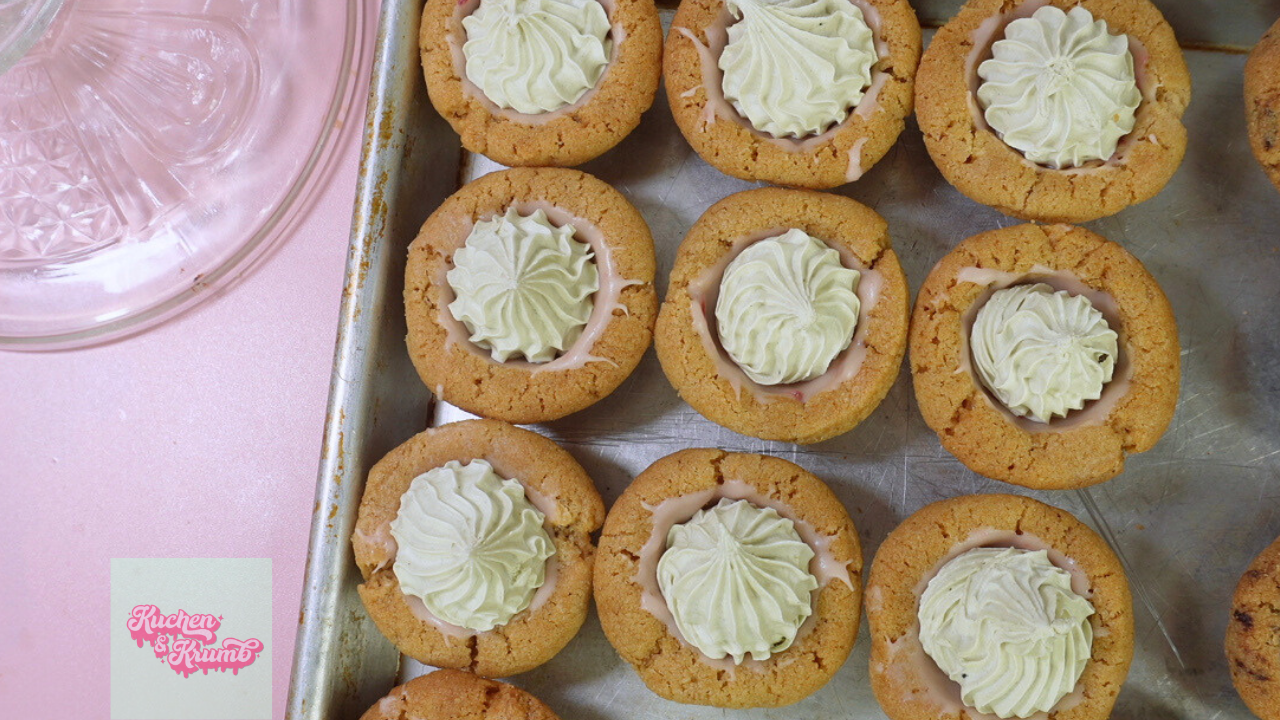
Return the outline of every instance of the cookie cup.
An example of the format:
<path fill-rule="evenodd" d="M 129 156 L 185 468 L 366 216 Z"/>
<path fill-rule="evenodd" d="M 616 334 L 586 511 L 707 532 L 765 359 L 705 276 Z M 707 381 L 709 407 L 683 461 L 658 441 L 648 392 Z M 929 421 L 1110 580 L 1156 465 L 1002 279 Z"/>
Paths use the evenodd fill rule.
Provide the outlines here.
<path fill-rule="evenodd" d="M 1280 720 L 1280 653 L 1276 652 L 1280 644 L 1280 540 L 1276 540 L 1256 557 L 1241 577 L 1234 594 L 1230 619 L 1226 635 L 1226 653 L 1233 683 L 1240 697 L 1254 714 L 1262 720 Z"/>
<path fill-rule="evenodd" d="M 401 720 L 406 717 L 419 720 L 558 720 L 557 716 L 542 702 L 525 691 L 505 683 L 486 679 L 459 670 L 445 669 L 420 676 L 394 688 L 383 698 L 361 716 L 361 720 Z"/>
<path fill-rule="evenodd" d="M 1244 87 L 1244 96 L 1249 136 L 1252 151 L 1274 185 L 1280 190 L 1280 21 L 1276 21 L 1254 47 L 1245 66 Z"/>
<path fill-rule="evenodd" d="M 1048 550 L 1051 562 L 1072 574 L 1072 589 L 1090 600 L 1096 612 L 1088 619 L 1093 629 L 1092 652 L 1074 691 L 1061 700 L 1051 712 L 1032 716 L 1038 720 L 1103 720 L 1109 716 L 1132 659 L 1134 634 L 1130 590 L 1119 560 L 1103 539 L 1069 513 L 1026 497 L 1009 495 L 973 495 L 932 503 L 913 514 L 886 537 L 873 560 L 865 596 L 871 639 L 870 681 L 880 706 L 892 720 L 964 720 L 983 716 L 962 702 L 959 685 L 949 679 L 923 650 L 919 637 L 918 607 L 921 593 L 944 563 L 976 547 L 1015 547 L 1028 550 Z"/>
<path fill-rule="evenodd" d="M 577 633 L 585 619 L 590 600 L 594 548 L 590 535 L 603 523 L 604 505 L 589 476 L 567 452 L 538 434 L 495 420 L 468 420 L 423 431 L 389 453 L 369 471 L 351 544 L 364 582 L 357 589 L 372 620 L 402 653 L 431 666 L 464 669 L 486 677 L 505 677 L 537 667 L 558 653 Z M 415 477 L 454 460 L 464 464 L 478 458 L 489 462 L 500 477 L 519 481 L 532 504 L 546 515 L 544 526 L 555 545 L 555 555 L 548 562 L 546 580 L 528 607 L 503 625 L 478 633 L 451 625 L 433 616 L 421 601 L 404 594 L 393 569 L 397 547 L 389 526 L 398 513 L 401 499 Z"/>
<path fill-rule="evenodd" d="M 1017 218 L 1047 222 L 1083 222 L 1110 215 L 1156 196 L 1180 166 L 1188 136 L 1181 120 L 1190 98 L 1190 75 L 1174 33 L 1157 8 L 1147 0 L 1026 0 L 1017 4 L 1003 0 L 968 0 L 957 15 L 936 33 L 922 59 L 915 87 L 916 115 L 930 155 L 944 177 L 967 197 Z M 991 55 L 991 45 L 1002 37 L 1006 24 L 1049 4 L 1067 10 L 1080 5 L 1108 24 L 1108 32 L 1128 34 L 1141 98 L 1133 130 L 1122 139 L 1113 157 L 1077 168 L 1057 170 L 1033 163 L 1007 144 L 987 125 L 976 96 L 978 66 Z"/>
<path fill-rule="evenodd" d="M 668 35 L 663 66 L 669 104 L 680 130 L 697 153 L 712 166 L 733 177 L 790 186 L 823 189 L 855 181 L 879 161 L 894 144 L 912 110 L 914 78 L 921 51 L 921 31 L 913 9 L 907 0 L 851 0 L 862 12 L 875 37 L 878 60 L 872 67 L 871 84 L 862 100 L 844 121 L 820 134 L 800 139 L 775 138 L 754 128 L 724 97 L 718 59 L 727 41 L 727 28 L 734 21 L 723 0 L 682 0 Z"/>
<path fill-rule="evenodd" d="M 636 478 L 611 509 L 602 533 L 594 577 L 596 603 L 604 632 L 621 657 L 633 666 L 650 689 L 662 697 L 679 702 L 732 708 L 775 707 L 797 702 L 825 685 L 846 660 L 856 638 L 860 615 L 862 558 L 856 530 L 841 502 L 821 480 L 796 465 L 778 458 L 705 449 L 688 449 L 660 459 Z M 817 553 L 810 567 L 820 584 L 813 597 L 813 611 L 790 647 L 764 661 L 746 660 L 736 667 L 730 658 L 712 660 L 682 639 L 667 609 L 656 579 L 656 564 L 664 549 L 668 530 L 723 497 L 745 499 L 760 507 L 771 507 L 795 523 L 802 538 Z"/>
<path fill-rule="evenodd" d="M 762 439 L 814 443 L 847 432 L 867 417 L 880 403 L 896 380 L 906 348 L 909 294 L 906 279 L 890 241 L 886 222 L 874 211 L 847 197 L 807 191 L 765 188 L 736 193 L 713 205 L 692 227 L 679 248 L 656 329 L 655 345 L 663 370 L 681 397 L 703 416 L 734 431 Z M 861 271 L 857 293 L 862 304 L 851 346 L 835 357 L 825 375 L 807 382 L 765 387 L 751 381 L 722 348 L 716 336 L 715 307 L 724 270 L 733 259 L 755 241 L 779 235 L 795 227 L 839 250 L 843 265 Z"/>
<path fill-rule="evenodd" d="M 650 344 L 657 303 L 654 281 L 655 263 L 652 237 L 642 215 L 618 192 L 602 180 L 573 169 L 520 168 L 488 174 L 468 184 L 445 201 L 427 220 L 409 250 L 404 294 L 410 356 L 425 384 L 441 399 L 478 415 L 522 424 L 554 420 L 591 405 L 611 393 L 634 369 Z M 447 309 L 455 296 L 446 279 L 455 251 L 462 246 L 475 222 L 495 216 L 514 206 L 524 214 L 542 208 L 555 225 L 571 223 L 579 230 L 575 238 L 591 245 L 600 277 L 600 290 L 595 293 L 593 312 L 579 339 L 564 353 L 550 362 L 534 364 L 518 360 L 497 363 L 488 352 L 470 341 L 466 328 Z"/>
<path fill-rule="evenodd" d="M 461 21 L 477 9 L 481 0 L 428 0 L 423 9 L 419 38 L 421 60 L 430 99 L 437 110 L 459 135 L 464 147 L 508 166 L 574 166 L 595 158 L 617 144 L 635 128 L 655 97 L 661 75 L 662 29 L 654 0 L 601 0 L 610 21 L 613 46 L 609 63 L 596 85 L 574 103 L 551 112 L 530 115 L 499 107 L 466 78 L 464 57 L 461 48 L 467 35 Z"/>
<path fill-rule="evenodd" d="M 925 420 L 946 449 L 971 469 L 987 477 L 1034 489 L 1068 489 L 1088 486 L 1113 478 L 1123 470 L 1126 455 L 1151 449 L 1171 423 L 1178 396 L 1180 377 L 1180 349 L 1173 312 L 1161 288 L 1139 260 L 1119 245 L 1083 228 L 1065 225 L 1045 226 L 1025 224 L 978 234 L 960 243 L 934 267 L 918 294 L 912 320 L 910 362 L 916 397 Z M 1045 281 L 1056 289 L 1088 296 L 1119 336 L 1119 357 L 1112 381 L 1105 386 L 1101 398 L 1048 424 L 1016 417 L 987 391 L 972 369 L 967 339 L 975 314 L 994 291 L 1017 284 Z"/>

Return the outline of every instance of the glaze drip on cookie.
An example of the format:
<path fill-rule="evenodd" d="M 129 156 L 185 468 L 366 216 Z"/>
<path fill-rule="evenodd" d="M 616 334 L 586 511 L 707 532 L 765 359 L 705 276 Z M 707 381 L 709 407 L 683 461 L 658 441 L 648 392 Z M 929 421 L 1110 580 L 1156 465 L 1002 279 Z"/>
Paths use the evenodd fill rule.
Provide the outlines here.
<path fill-rule="evenodd" d="M 1099 399 L 1105 386 L 1113 378 L 1119 353 L 1118 334 L 1109 326 L 1105 317 L 1086 297 L 1056 290 L 1044 283 L 1014 286 L 995 292 L 977 313 L 970 336 L 974 370 L 984 386 L 1013 414 L 1044 423 L 1083 408 L 1086 402 Z"/>
<path fill-rule="evenodd" d="M 843 121 L 862 98 L 871 83 L 872 67 L 878 60 L 874 35 L 859 8 L 847 0 L 726 0 L 727 9 L 737 21 L 728 27 L 728 41 L 717 61 L 723 73 L 723 96 L 755 129 L 778 138 L 800 138 L 818 134 Z"/>
<path fill-rule="evenodd" d="M 815 554 L 799 535 L 794 524 L 771 508 L 761 508 L 745 500 L 721 499 L 716 505 L 671 528 L 667 538 L 667 547 L 657 564 L 658 583 L 667 606 L 683 638 L 712 660 L 728 657 L 741 664 L 748 655 L 760 662 L 791 646 L 803 622 L 813 613 L 811 594 L 820 584 L 808 568 Z"/>
<path fill-rule="evenodd" d="M 918 613 L 920 641 L 926 653 L 950 679 L 959 685 L 963 702 L 976 710 L 1002 718 L 1025 718 L 1050 711 L 1075 688 L 1091 655 L 1093 632 L 1089 619 L 1095 610 L 1090 602 L 1073 591 L 1071 574 L 1053 564 L 1044 550 L 1033 551 L 1014 548 L 977 548 L 966 552 L 943 565 L 921 594 Z"/>
<path fill-rule="evenodd" d="M 1133 130 L 1136 110 L 1142 99 L 1128 36 L 1109 34 L 1105 20 L 1096 20 L 1083 6 L 1066 11 L 1045 5 L 1028 18 L 1015 19 L 1005 28 L 1004 38 L 992 44 L 992 57 L 977 67 L 981 83 L 976 92 L 988 124 L 1009 145 L 1031 161 L 1055 169 L 1077 167 L 1091 161 L 1105 160 L 1115 155 L 1120 139 Z"/>
<path fill-rule="evenodd" d="M 596 0 L 482 0 L 475 12 L 462 20 L 468 38 L 463 46 L 467 79 L 498 107 L 532 115 L 554 111 L 575 103 L 598 82 L 607 67 L 611 53 L 610 24 L 603 6 Z"/>
<path fill-rule="evenodd" d="M 591 246 L 574 238 L 576 230 L 572 225 L 554 225 L 542 209 L 525 216 L 510 207 L 505 214 L 475 223 L 463 246 L 454 253 L 452 268 L 445 275 L 456 299 L 447 306 L 453 318 L 464 324 L 473 343 L 490 353 L 496 363 L 519 357 L 534 363 L 548 362 L 567 350 L 582 333 L 592 315 L 595 294 L 601 285 Z"/>
<path fill-rule="evenodd" d="M 715 309 L 718 336 L 723 349 L 753 382 L 766 386 L 803 382 L 824 375 L 835 358 L 851 344 L 858 321 L 860 302 L 856 292 L 861 273 L 842 264 L 839 251 L 794 227 L 777 237 L 760 240 L 747 247 L 725 268 Z"/>
<path fill-rule="evenodd" d="M 488 462 L 474 459 L 464 465 L 454 460 L 416 477 L 402 497 L 398 512 L 390 527 L 398 549 L 392 569 L 404 593 L 420 599 L 431 614 L 448 623 L 476 632 L 486 632 L 507 622 L 530 605 L 538 588 L 546 581 L 546 563 L 555 553 L 555 547 L 544 527 L 545 516 L 530 503 L 520 482 L 499 477 Z"/>

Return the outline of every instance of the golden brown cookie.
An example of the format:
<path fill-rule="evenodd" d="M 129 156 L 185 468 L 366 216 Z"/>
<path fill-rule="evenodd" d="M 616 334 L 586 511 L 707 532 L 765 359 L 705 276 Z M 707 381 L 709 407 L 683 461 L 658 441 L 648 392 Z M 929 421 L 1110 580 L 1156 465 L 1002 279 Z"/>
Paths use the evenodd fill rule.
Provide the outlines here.
<path fill-rule="evenodd" d="M 937 433 L 943 446 L 976 473 L 1037 490 L 1077 488 L 1103 482 L 1121 473 L 1127 454 L 1150 450 L 1167 429 L 1176 407 L 1180 378 L 1180 351 L 1175 318 L 1162 290 L 1140 261 L 1119 245 L 1085 229 L 1066 225 L 1042 226 L 1027 224 L 981 233 L 962 242 L 935 266 L 919 292 L 912 320 L 910 361 L 916 396 L 926 423 Z M 1101 398 L 1046 425 L 1015 417 L 991 396 L 972 371 L 967 338 L 975 314 L 994 290 L 1028 282 L 1044 282 L 1074 295 L 1087 294 L 1119 336 L 1120 355 L 1112 381 L 1105 387 Z"/>
<path fill-rule="evenodd" d="M 498 107 L 465 77 L 465 59 L 460 48 L 467 36 L 461 20 L 479 8 L 480 0 L 427 0 L 423 10 L 419 44 L 426 83 L 433 105 L 458 133 L 464 147 L 508 166 L 571 166 L 581 164 L 609 150 L 629 134 L 652 103 L 661 77 L 662 29 L 654 0 L 602 0 L 611 25 L 612 53 L 608 66 L 596 85 L 573 104 L 548 113 L 529 115 Z"/>
<path fill-rule="evenodd" d="M 401 720 L 406 717 L 421 720 L 558 720 L 557 716 L 542 702 L 525 691 L 505 683 L 481 678 L 467 672 L 450 669 L 442 669 L 420 676 L 394 688 L 361 716 L 361 720 Z"/>
<path fill-rule="evenodd" d="M 1254 154 L 1274 184 L 1280 189 L 1280 21 L 1276 21 L 1251 52 L 1245 67 L 1244 94 L 1250 142 Z"/>
<path fill-rule="evenodd" d="M 823 482 L 800 467 L 779 458 L 706 449 L 687 449 L 662 458 L 636 478 L 611 509 L 602 534 L 594 578 L 597 607 L 605 634 L 624 660 L 633 665 L 651 691 L 678 702 L 736 708 L 786 705 L 802 699 L 826 684 L 842 665 L 854 644 L 859 623 L 862 558 L 857 532 L 843 505 Z M 670 527 L 688 521 L 697 511 L 723 497 L 747 500 L 760 507 L 771 507 L 796 523 L 801 535 L 817 555 L 810 567 L 821 583 L 814 597 L 814 612 L 801 628 L 792 646 L 764 661 L 747 660 L 735 668 L 729 658 L 713 661 L 679 637 L 674 625 L 645 607 L 666 611 L 654 573 Z"/>
<path fill-rule="evenodd" d="M 548 168 L 520 168 L 493 173 L 473 181 L 452 195 L 428 218 L 409 250 L 404 293 L 410 356 L 425 384 L 442 400 L 479 415 L 523 424 L 553 420 L 587 407 L 608 395 L 632 372 L 649 346 L 658 303 L 654 286 L 655 261 L 652 237 L 642 216 L 621 194 L 599 179 L 576 170 Z M 463 245 L 474 223 L 501 214 L 513 206 L 524 215 L 543 208 L 554 225 L 573 224 L 578 231 L 574 238 L 591 245 L 600 279 L 593 314 L 577 341 L 564 353 L 550 362 L 534 364 L 514 359 L 499 363 L 487 352 L 470 341 L 466 328 L 447 309 L 454 296 L 445 276 L 452 266 L 454 252 Z"/>
<path fill-rule="evenodd" d="M 853 0 L 874 32 L 879 59 L 872 69 L 872 83 L 863 99 L 845 121 L 821 134 L 800 139 L 774 137 L 756 129 L 724 98 L 717 62 L 727 40 L 726 28 L 734 21 L 723 0 L 682 0 L 669 32 L 663 66 L 668 99 L 676 122 L 693 148 L 705 161 L 728 175 L 748 180 L 759 180 L 782 185 L 820 189 L 833 187 L 857 180 L 884 156 L 900 134 L 912 110 L 914 78 L 921 51 L 921 33 L 915 14 L 908 0 Z"/>
<path fill-rule="evenodd" d="M 1233 682 L 1240 696 L 1252 712 L 1262 720 L 1280 720 L 1280 540 L 1276 540 L 1256 557 L 1242 576 L 1234 594 L 1231 616 L 1226 635 L 1226 652 Z"/>
<path fill-rule="evenodd" d="M 1055 720 L 1102 720 L 1108 717 L 1132 660 L 1134 630 L 1129 586 L 1119 560 L 1105 541 L 1071 514 L 1026 497 L 1009 495 L 972 495 L 933 503 L 912 514 L 887 537 L 873 560 L 866 592 L 866 604 L 872 644 L 870 667 L 871 685 L 882 708 L 892 720 L 962 720 L 972 716 L 965 712 L 958 685 L 945 676 L 920 645 L 918 611 L 920 593 L 942 565 L 963 552 L 978 547 L 1015 547 L 1027 550 L 1050 550 L 1050 561 L 1073 575 L 1072 587 L 1085 594 L 1096 612 L 1089 619 L 1093 629 L 1091 656 L 1074 692 L 1063 699 L 1049 717 Z"/>
<path fill-rule="evenodd" d="M 567 452 L 538 434 L 494 420 L 468 420 L 425 430 L 390 452 L 369 471 L 351 544 L 364 581 L 358 591 L 371 618 L 401 652 L 431 666 L 468 669 L 482 676 L 503 677 L 528 670 L 549 660 L 576 635 L 588 612 L 594 548 L 590 536 L 603 523 L 604 505 L 590 477 Z M 397 547 L 389 527 L 399 510 L 401 498 L 415 477 L 451 461 L 466 463 L 478 458 L 488 461 L 500 477 L 520 481 L 533 504 L 546 514 L 545 526 L 554 543 L 556 553 L 548 563 L 547 586 L 539 590 L 531 606 L 504 624 L 481 634 L 441 625 L 417 598 L 411 598 L 402 591 L 393 568 Z"/>
<path fill-rule="evenodd" d="M 764 439 L 813 443 L 847 432 L 868 416 L 884 398 L 898 375 L 906 345 L 909 293 L 906 280 L 890 242 L 887 224 L 876 212 L 847 197 L 808 191 L 765 188 L 736 193 L 711 206 L 693 226 L 681 244 L 658 321 L 655 344 L 664 372 L 683 399 L 708 419 L 740 433 Z M 729 262 L 754 241 L 778 235 L 791 228 L 800 229 L 840 251 L 844 265 L 862 271 L 857 293 L 862 301 L 854 338 L 849 348 L 836 357 L 826 375 L 808 382 L 764 387 L 748 378 L 714 338 L 715 310 L 721 276 Z"/>
<path fill-rule="evenodd" d="M 1155 6 L 1147 0 L 1059 0 L 1019 3 L 1002 0 L 968 0 L 956 17 L 938 31 L 922 59 L 915 87 L 917 116 L 930 155 L 945 178 L 971 199 L 1018 218 L 1048 222 L 1083 222 L 1112 214 L 1155 196 L 1175 173 L 1184 155 L 1187 137 L 1181 118 L 1190 98 L 1190 76 L 1173 31 Z M 1111 160 L 1058 171 L 1029 161 L 992 131 L 982 116 L 975 90 L 978 85 L 977 66 L 991 54 L 991 45 L 1003 36 L 1003 27 L 1016 18 L 1027 16 L 1047 3 L 1066 10 L 1080 5 L 1105 22 L 1112 34 L 1129 34 L 1141 98 L 1133 131 L 1124 137 Z"/>

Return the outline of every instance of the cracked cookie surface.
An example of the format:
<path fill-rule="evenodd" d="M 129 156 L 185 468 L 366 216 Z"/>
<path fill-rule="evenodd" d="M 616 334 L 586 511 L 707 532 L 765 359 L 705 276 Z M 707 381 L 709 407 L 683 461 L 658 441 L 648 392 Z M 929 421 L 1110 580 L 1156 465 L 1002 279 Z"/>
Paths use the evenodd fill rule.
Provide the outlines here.
<path fill-rule="evenodd" d="M 1180 349 L 1174 315 L 1162 289 L 1138 259 L 1117 244 L 1082 228 L 1065 225 L 1044 226 L 1025 224 L 978 234 L 960 243 L 935 266 L 919 291 L 913 315 L 910 344 L 910 363 L 917 401 L 927 424 L 937 433 L 943 447 L 974 471 L 991 478 L 1035 489 L 1066 489 L 1084 487 L 1110 479 L 1122 472 L 1127 454 L 1150 450 L 1172 422 L 1180 384 Z M 968 369 L 966 316 L 990 286 L 960 279 L 969 268 L 1031 278 L 1049 271 L 1068 273 L 1089 289 L 1104 292 L 1115 301 L 1123 336 L 1122 348 L 1131 371 L 1126 392 L 1117 396 L 1106 414 L 1095 413 L 1093 422 L 1029 428 L 1018 422 L 991 397 Z"/>
<path fill-rule="evenodd" d="M 921 31 L 913 9 L 907 0 L 861 0 L 856 3 L 875 32 L 879 58 L 873 66 L 872 85 L 863 101 L 843 122 L 820 134 L 800 139 L 799 144 L 771 137 L 755 129 L 723 100 L 721 87 L 708 88 L 704 75 L 704 53 L 731 18 L 723 0 L 684 0 L 679 6 L 668 35 L 663 64 L 664 79 L 670 107 L 679 128 L 695 151 L 708 163 L 732 177 L 821 190 L 854 181 L 877 163 L 894 144 L 912 111 L 914 78 L 921 51 Z M 712 72 L 714 82 L 719 82 L 719 72 Z"/>
<path fill-rule="evenodd" d="M 944 676 L 919 644 L 918 597 L 937 568 L 960 550 L 989 546 L 984 540 L 1003 546 L 1021 543 L 1062 553 L 1054 562 L 1065 570 L 1082 573 L 1095 613 L 1089 618 L 1093 629 L 1091 655 L 1073 695 L 1068 695 L 1048 717 L 1052 720 L 1102 720 L 1109 716 L 1132 661 L 1134 632 L 1130 590 L 1120 562 L 1104 540 L 1068 512 L 1022 496 L 992 494 L 964 496 L 933 503 L 911 515 L 892 531 L 877 551 L 870 570 L 866 594 L 866 605 L 871 637 L 870 681 L 878 701 L 891 720 L 962 720 L 972 716 L 961 703 L 959 686 Z"/>
<path fill-rule="evenodd" d="M 857 533 L 842 503 L 821 480 L 798 466 L 780 458 L 707 449 L 689 449 L 661 458 L 636 478 L 611 509 L 602 532 L 594 576 L 596 604 L 605 634 L 623 659 L 632 665 L 653 692 L 677 702 L 735 708 L 780 706 L 797 702 L 825 685 L 845 661 L 856 639 L 861 605 L 862 556 Z M 825 550 L 850 582 L 832 579 L 819 587 L 814 600 L 814 613 L 792 646 L 762 662 L 748 661 L 737 667 L 712 662 L 673 633 L 670 626 L 642 605 L 645 589 L 640 580 L 644 547 L 655 531 L 654 509 L 669 499 L 691 496 L 716 498 L 727 486 L 787 510 L 783 515 L 806 524 L 827 543 Z"/>
<path fill-rule="evenodd" d="M 468 420 L 425 430 L 391 451 L 369 471 L 351 543 L 364 581 L 357 589 L 372 620 L 400 651 L 424 663 L 438 667 L 465 668 L 486 677 L 504 677 L 534 668 L 552 658 L 574 637 L 584 622 L 590 601 L 594 549 L 590 536 L 604 520 L 604 505 L 590 477 L 568 453 L 541 435 L 494 420 Z M 398 512 L 401 498 L 414 478 L 451 460 L 466 463 L 478 458 L 488 461 L 500 477 L 519 480 L 536 504 L 539 497 L 555 507 L 543 523 L 556 548 L 554 573 L 548 571 L 547 582 L 555 582 L 546 597 L 491 631 L 460 636 L 451 635 L 421 615 L 426 608 L 415 609 L 401 588 L 392 568 L 396 547 L 388 528 Z"/>
<path fill-rule="evenodd" d="M 409 250 L 404 292 L 408 350 L 420 377 L 437 398 L 479 415 L 522 424 L 554 420 L 592 405 L 612 392 L 637 366 L 650 344 L 658 304 L 654 284 L 655 262 L 652 236 L 642 216 L 618 191 L 599 179 L 576 170 L 552 168 L 520 168 L 487 174 L 455 192 L 428 218 Z M 454 295 L 445 277 L 457 249 L 463 245 L 475 221 L 502 214 L 508 207 L 531 203 L 550 206 L 596 229 L 609 255 L 607 263 L 621 286 L 612 307 L 602 309 L 603 331 L 593 335 L 588 328 L 564 356 L 577 352 L 583 363 L 499 363 L 464 336 L 450 335 L 448 307 Z M 597 246 L 592 244 L 604 288 L 606 262 Z M 604 293 L 595 293 L 598 304 Z"/>
<path fill-rule="evenodd" d="M 464 147 L 508 166 L 575 166 L 596 157 L 615 146 L 637 126 L 642 115 L 653 103 L 661 77 L 662 27 L 653 0 L 611 0 L 602 3 L 608 13 L 613 44 L 612 57 L 603 75 L 583 99 L 558 111 L 536 115 L 521 115 L 504 112 L 464 81 L 459 52 L 455 54 L 453 44 L 466 37 L 461 15 L 479 5 L 474 0 L 428 0 L 423 9 L 419 38 L 421 60 L 429 95 L 433 105 L 458 133 Z"/>
<path fill-rule="evenodd" d="M 1015 3 L 1004 0 L 969 0 L 955 17 L 937 32 L 922 58 L 915 86 L 917 118 L 929 153 L 944 177 L 966 196 L 1017 218 L 1047 222 L 1082 222 L 1108 216 L 1155 196 L 1176 172 L 1185 152 L 1188 133 L 1180 120 L 1190 99 L 1190 76 L 1174 33 L 1157 8 L 1147 0 L 1058 0 Z M 1092 168 L 1055 170 L 1032 163 L 998 137 L 980 116 L 974 91 L 977 65 L 999 34 L 1000 23 L 993 24 L 1004 12 L 1006 20 L 1047 4 L 1067 10 L 1079 5 L 1107 23 L 1111 34 L 1125 33 L 1141 45 L 1134 59 L 1143 96 L 1134 127 L 1111 160 Z"/>
<path fill-rule="evenodd" d="M 1262 720 L 1280 720 L 1280 601 L 1280 538 L 1257 556 L 1243 574 L 1234 593 L 1231 614 L 1227 630 L 1225 647 L 1233 684 L 1250 710 Z"/>
<path fill-rule="evenodd" d="M 506 683 L 481 678 L 464 671 L 444 669 L 420 676 L 394 688 L 361 716 L 361 720 L 468 720 L 558 720 L 557 716 L 542 702 L 527 692 Z"/>
<path fill-rule="evenodd" d="M 1244 94 L 1250 142 L 1254 154 L 1273 184 L 1280 190 L 1280 21 L 1276 21 L 1250 53 L 1245 69 L 1244 84 Z"/>
<path fill-rule="evenodd" d="M 898 375 L 906 345 L 909 311 L 909 291 L 904 273 L 891 246 L 887 224 L 876 212 L 846 197 L 809 191 L 764 188 L 736 193 L 713 205 L 692 227 L 679 248 L 655 332 L 655 347 L 664 372 L 681 397 L 703 416 L 736 432 L 764 439 L 814 443 L 847 432 L 871 414 L 888 392 Z M 753 239 L 779 234 L 789 228 L 798 228 L 840 251 L 848 267 L 851 257 L 861 269 L 875 271 L 882 284 L 875 302 L 859 318 L 852 351 L 866 350 L 856 374 L 818 393 L 789 395 L 798 385 L 766 388 L 725 376 L 738 368 L 714 340 L 709 346 L 695 323 L 697 314 L 714 314 L 714 307 L 697 302 L 689 288 L 707 277 L 734 252 L 741 251 Z M 872 282 L 865 272 L 861 283 Z M 831 365 L 842 361 L 844 352 Z"/>

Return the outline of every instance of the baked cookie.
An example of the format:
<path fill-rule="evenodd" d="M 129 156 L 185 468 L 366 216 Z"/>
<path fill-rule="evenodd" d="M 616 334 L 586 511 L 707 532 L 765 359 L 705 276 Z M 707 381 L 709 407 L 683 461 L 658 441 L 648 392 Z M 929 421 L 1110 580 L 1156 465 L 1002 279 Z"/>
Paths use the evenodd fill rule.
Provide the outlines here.
<path fill-rule="evenodd" d="M 925 420 L 946 449 L 974 471 L 998 480 L 1036 489 L 1080 488 L 1107 480 L 1121 473 L 1127 454 L 1149 450 L 1163 434 L 1173 417 L 1180 383 L 1180 350 L 1174 314 L 1162 290 L 1140 261 L 1117 244 L 1081 227 L 1026 224 L 977 234 L 961 243 L 934 267 L 918 294 L 912 322 L 910 362 L 916 397 Z"/>
<path fill-rule="evenodd" d="M 669 34 L 663 68 L 669 103 L 679 128 L 697 153 L 709 164 L 734 177 L 809 188 L 829 188 L 857 180 L 886 154 L 901 132 L 912 109 L 913 80 L 920 55 L 921 33 L 915 14 L 908 0 L 681 0 Z"/>
<path fill-rule="evenodd" d="M 1132 660 L 1134 628 L 1129 587 L 1119 561 L 1105 541 L 1069 513 L 1020 495 L 973 495 L 932 503 L 913 514 L 885 538 L 872 564 L 865 598 L 872 641 L 869 677 L 879 703 L 891 720 L 957 719 L 988 713 L 982 717 L 1050 717 L 1056 720 L 1102 720 L 1108 717 Z M 982 655 L 974 655 L 973 638 L 983 638 Z"/>
<path fill-rule="evenodd" d="M 423 381 L 442 400 L 479 415 L 521 424 L 549 421 L 587 407 L 609 394 L 632 372 L 650 344 L 657 307 L 653 240 L 642 216 L 622 195 L 604 182 L 574 169 L 510 169 L 480 177 L 451 196 L 428 218 L 409 250 L 404 293 L 410 355 Z"/>
<path fill-rule="evenodd" d="M 525 691 L 505 683 L 481 678 L 464 671 L 444 669 L 420 676 L 394 688 L 361 716 L 361 720 L 401 720 L 406 717 L 421 720 L 558 720 L 557 716 L 542 702 Z"/>
<path fill-rule="evenodd" d="M 737 432 L 764 439 L 814 443 L 851 430 L 879 405 L 898 375 L 906 344 L 909 294 L 904 274 L 890 243 L 886 222 L 876 212 L 846 197 L 807 191 L 764 188 L 734 194 L 713 205 L 693 226 L 681 244 L 658 321 L 655 344 L 664 372 L 683 399 L 707 418 Z"/>
<path fill-rule="evenodd" d="M 779 458 L 691 448 L 662 458 L 638 476 L 612 507 L 602 533 L 594 577 L 596 603 L 604 633 L 624 660 L 633 665 L 651 691 L 677 702 L 735 708 L 782 706 L 798 701 L 825 685 L 843 664 L 855 642 L 859 621 L 862 559 L 857 533 L 844 507 L 827 486 L 802 468 Z"/>
<path fill-rule="evenodd" d="M 1252 712 L 1262 720 L 1280 720 L 1280 627 L 1280 540 L 1276 540 L 1256 557 L 1242 576 L 1234 594 L 1231 616 L 1226 635 L 1226 652 L 1233 682 L 1240 696 Z"/>
<path fill-rule="evenodd" d="M 661 75 L 662 31 L 654 0 L 426 0 L 418 39 L 430 101 L 460 136 L 464 147 L 508 166 L 573 166 L 593 159 L 616 145 L 638 125 L 641 115 L 653 102 Z"/>
<path fill-rule="evenodd" d="M 1018 218 L 1048 222 L 1083 222 L 1112 214 L 1157 195 L 1177 169 L 1185 152 L 1186 131 L 1180 120 L 1190 98 L 1190 76 L 1173 31 L 1149 0 L 1027 0 L 968 0 L 956 17 L 937 32 L 921 62 L 916 85 L 917 117 L 929 152 L 944 177 L 968 197 Z"/>
<path fill-rule="evenodd" d="M 523 672 L 550 660 L 579 631 L 588 610 L 594 550 L 590 535 L 603 523 L 604 505 L 589 476 L 568 453 L 538 434 L 494 420 L 470 420 L 428 429 L 393 450 L 369 471 L 352 539 L 355 559 L 364 581 L 357 589 L 372 620 L 401 652 L 431 666 L 468 669 L 482 676 L 501 677 Z"/>
<path fill-rule="evenodd" d="M 1254 155 L 1267 173 L 1273 184 L 1280 188 L 1280 21 L 1276 21 L 1253 49 L 1245 66 L 1244 94 L 1250 142 Z"/>

